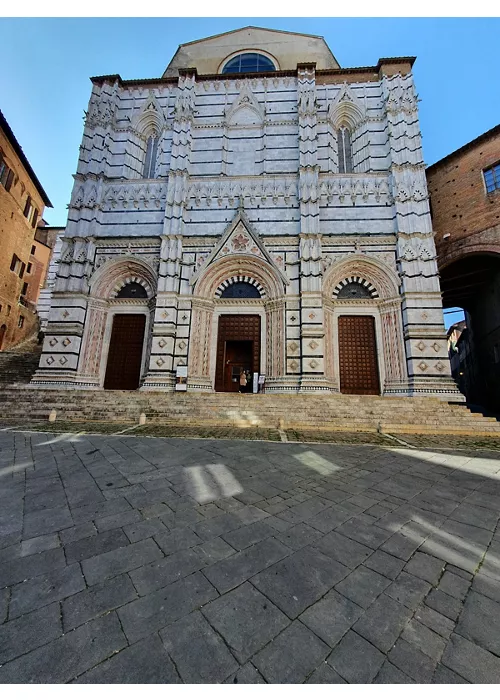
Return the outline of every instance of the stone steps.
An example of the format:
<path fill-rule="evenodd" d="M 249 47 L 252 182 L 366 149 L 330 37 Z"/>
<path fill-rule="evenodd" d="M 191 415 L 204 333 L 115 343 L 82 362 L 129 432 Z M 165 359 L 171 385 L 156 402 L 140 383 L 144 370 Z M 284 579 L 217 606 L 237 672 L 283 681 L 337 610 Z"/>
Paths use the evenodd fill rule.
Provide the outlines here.
<path fill-rule="evenodd" d="M 57 421 L 138 423 L 140 414 L 145 413 L 148 423 L 181 426 L 244 427 L 257 426 L 267 428 L 283 427 L 292 429 L 311 430 L 374 431 L 408 433 L 438 433 L 470 435 L 500 435 L 500 423 L 494 418 L 471 412 L 463 405 L 450 404 L 431 398 L 408 398 L 368 396 L 325 395 L 298 395 L 181 394 L 159 392 L 43 389 L 20 384 L 0 386 L 0 418 L 18 420 L 47 420 L 51 411 L 55 408 Z"/>
<path fill-rule="evenodd" d="M 17 351 L 4 351 L 0 352 L 0 385 L 14 383 L 27 384 L 31 379 L 38 367 L 41 351 L 41 347 L 35 350 L 23 352 Z"/>

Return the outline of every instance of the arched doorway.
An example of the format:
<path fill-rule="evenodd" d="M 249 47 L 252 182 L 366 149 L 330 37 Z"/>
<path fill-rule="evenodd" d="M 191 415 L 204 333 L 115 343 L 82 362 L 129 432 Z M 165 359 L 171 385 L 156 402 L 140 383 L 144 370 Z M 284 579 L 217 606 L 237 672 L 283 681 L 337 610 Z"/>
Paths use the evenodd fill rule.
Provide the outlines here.
<path fill-rule="evenodd" d="M 365 255 L 354 255 L 344 258 L 328 270 L 323 281 L 323 300 L 325 311 L 325 364 L 327 375 L 335 389 L 341 393 L 356 394 L 400 394 L 406 392 L 408 379 L 403 341 L 400 298 L 396 273 L 381 262 Z"/>
<path fill-rule="evenodd" d="M 146 372 L 155 304 L 156 276 L 148 264 L 137 258 L 122 256 L 104 265 L 94 274 L 90 284 L 91 289 L 79 366 L 79 373 L 87 382 L 106 389 L 136 389 L 140 387 L 142 379 Z"/>
<path fill-rule="evenodd" d="M 239 383 L 236 379 L 243 369 L 247 374 L 247 391 L 251 390 L 252 375 L 256 372 L 265 374 L 268 388 L 276 378 L 282 379 L 285 372 L 285 320 L 284 281 L 277 271 L 266 260 L 250 255 L 245 256 L 227 255 L 210 265 L 195 284 L 192 306 L 192 334 L 189 347 L 188 374 L 192 386 L 198 389 L 221 391 L 239 391 Z"/>
<path fill-rule="evenodd" d="M 444 310 L 456 307 L 464 309 L 466 321 L 460 329 L 460 334 L 449 343 L 450 358 L 454 376 L 469 403 L 480 405 L 495 411 L 500 411 L 500 255 L 486 251 L 477 251 L 454 258 L 449 255 L 440 269 L 440 278 Z"/>
<path fill-rule="evenodd" d="M 0 350 L 1 350 L 3 346 L 3 342 L 6 334 L 7 328 L 8 327 L 4 324 L 3 323 L 0 327 Z"/>

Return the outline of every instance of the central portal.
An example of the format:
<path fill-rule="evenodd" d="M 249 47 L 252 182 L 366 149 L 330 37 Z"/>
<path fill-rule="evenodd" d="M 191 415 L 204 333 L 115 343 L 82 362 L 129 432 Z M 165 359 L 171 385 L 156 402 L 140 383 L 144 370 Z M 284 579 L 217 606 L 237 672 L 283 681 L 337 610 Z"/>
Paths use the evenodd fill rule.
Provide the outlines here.
<path fill-rule="evenodd" d="M 261 320 L 259 315 L 221 315 L 219 318 L 217 348 L 217 358 L 215 384 L 215 390 L 222 392 L 240 392 L 240 378 L 243 371 L 246 375 L 247 383 L 241 390 L 246 393 L 252 393 L 253 372 L 259 372 L 260 366 L 260 350 Z"/>

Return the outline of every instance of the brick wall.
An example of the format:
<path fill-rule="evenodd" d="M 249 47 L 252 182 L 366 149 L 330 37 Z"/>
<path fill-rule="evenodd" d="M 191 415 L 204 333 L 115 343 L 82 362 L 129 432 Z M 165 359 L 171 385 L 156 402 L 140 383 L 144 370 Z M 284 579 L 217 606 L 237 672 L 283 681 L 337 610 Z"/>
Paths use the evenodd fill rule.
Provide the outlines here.
<path fill-rule="evenodd" d="M 29 262 L 36 229 L 24 214 L 27 197 L 31 196 L 33 207 L 38 210 L 38 219 L 43 215 L 44 202 L 3 131 L 0 128 L 0 146 L 4 162 L 15 173 L 9 192 L 0 183 L 0 239 L 1 243 L 0 264 L 0 327 L 6 326 L 1 349 L 6 349 L 20 342 L 32 333 L 37 320 L 34 311 L 21 305 L 19 301 L 24 283 L 28 281 L 26 269 Z M 16 255 L 25 267 L 22 278 L 19 271 L 10 271 L 12 256 Z"/>
<path fill-rule="evenodd" d="M 485 230 L 500 224 L 500 190 L 487 194 L 482 171 L 500 161 L 500 128 L 496 128 L 490 136 L 460 150 L 456 155 L 452 155 L 427 169 L 427 178 L 431 204 L 433 225 L 438 256 L 448 254 L 454 243 L 462 244 L 468 239 Z M 442 239 L 449 232 L 450 238 Z"/>

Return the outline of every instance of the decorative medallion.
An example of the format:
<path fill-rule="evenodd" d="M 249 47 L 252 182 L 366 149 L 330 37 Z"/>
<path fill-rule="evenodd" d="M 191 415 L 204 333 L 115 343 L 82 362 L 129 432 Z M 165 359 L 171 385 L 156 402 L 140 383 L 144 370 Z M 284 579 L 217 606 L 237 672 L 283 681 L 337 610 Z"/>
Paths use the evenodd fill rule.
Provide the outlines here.
<path fill-rule="evenodd" d="M 169 313 L 167 311 L 163 311 L 163 313 L 161 315 L 163 319 L 167 319 L 169 317 Z"/>
<path fill-rule="evenodd" d="M 314 351 L 320 345 L 314 340 L 313 340 L 308 344 L 309 348 L 310 348 Z"/>
<path fill-rule="evenodd" d="M 318 365 L 319 363 L 315 360 L 314 359 L 309 362 L 309 366 L 313 369 L 315 369 Z"/>
<path fill-rule="evenodd" d="M 435 367 L 439 372 L 443 372 L 441 371 L 445 370 L 445 365 L 443 363 L 439 362 L 435 365 Z"/>
<path fill-rule="evenodd" d="M 432 346 L 436 353 L 437 352 L 440 350 L 440 346 L 436 341 Z"/>
<path fill-rule="evenodd" d="M 70 343 L 71 345 L 71 341 L 70 339 L 66 337 L 62 342 L 62 343 L 66 348 Z"/>
<path fill-rule="evenodd" d="M 291 362 L 290 363 L 289 365 L 291 370 L 294 371 L 300 366 L 298 364 L 295 360 Z"/>
<path fill-rule="evenodd" d="M 65 358 L 64 356 L 60 358 L 59 362 L 61 365 L 65 365 L 68 361 L 66 357 Z"/>
<path fill-rule="evenodd" d="M 238 252 L 245 251 L 249 243 L 249 239 L 247 237 L 240 233 L 232 239 L 233 249 Z"/>
<path fill-rule="evenodd" d="M 289 345 L 289 349 L 291 352 L 295 352 L 299 347 L 299 345 L 294 341 L 292 341 Z"/>
<path fill-rule="evenodd" d="M 423 351 L 426 347 L 422 340 L 417 344 L 417 348 L 421 351 Z"/>
<path fill-rule="evenodd" d="M 161 348 L 165 347 L 166 343 L 166 342 L 162 337 L 158 342 L 159 347 Z"/>
<path fill-rule="evenodd" d="M 424 362 L 423 361 L 417 366 L 422 370 L 420 371 L 425 371 L 428 367 L 428 365 Z"/>
<path fill-rule="evenodd" d="M 46 362 L 49 366 L 54 363 L 54 358 L 51 356 L 49 356 L 46 361 Z"/>
<path fill-rule="evenodd" d="M 180 350 L 184 350 L 187 346 L 187 344 L 183 341 L 181 341 L 178 346 Z"/>
<path fill-rule="evenodd" d="M 58 342 L 59 341 L 55 338 L 53 338 L 49 341 L 49 345 L 52 347 L 54 347 Z"/>
<path fill-rule="evenodd" d="M 311 312 L 308 317 L 310 318 L 308 319 L 314 320 L 312 319 L 316 318 L 316 314 L 313 312 Z"/>
<path fill-rule="evenodd" d="M 159 368 L 165 364 L 165 362 L 161 357 L 156 360 L 156 363 Z"/>
<path fill-rule="evenodd" d="M 62 314 L 63 318 L 67 318 L 70 315 L 68 311 L 66 309 Z"/>

